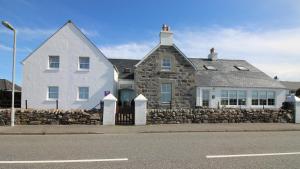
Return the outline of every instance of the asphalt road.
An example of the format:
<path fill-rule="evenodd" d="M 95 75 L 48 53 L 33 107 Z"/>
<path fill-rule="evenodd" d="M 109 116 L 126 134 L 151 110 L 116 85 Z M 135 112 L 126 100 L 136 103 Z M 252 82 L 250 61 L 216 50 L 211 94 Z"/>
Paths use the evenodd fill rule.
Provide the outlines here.
<path fill-rule="evenodd" d="M 19 135 L 12 135 L 10 136 L 0 135 L 0 168 L 6 169 L 10 168 L 31 169 L 36 168 L 40 169 L 73 168 L 80 168 L 84 169 L 91 168 L 124 168 L 137 169 L 150 168 L 157 169 L 161 168 L 165 169 L 184 168 L 217 168 L 236 169 L 241 168 L 248 169 L 252 168 L 275 169 L 300 169 L 300 154 L 272 156 L 246 157 L 218 158 L 208 159 L 206 155 L 225 155 L 248 154 L 280 153 L 295 152 L 300 152 L 300 132 L 203 132 L 181 133 L 158 133 L 136 134 L 109 134 L 87 135 L 29 135 L 25 136 Z M 26 164 L 1 164 L 4 161 L 68 160 L 89 159 L 115 159 L 117 158 L 128 158 L 128 161 L 118 161 L 78 163 L 48 163 L 34 164 L 30 163 Z"/>

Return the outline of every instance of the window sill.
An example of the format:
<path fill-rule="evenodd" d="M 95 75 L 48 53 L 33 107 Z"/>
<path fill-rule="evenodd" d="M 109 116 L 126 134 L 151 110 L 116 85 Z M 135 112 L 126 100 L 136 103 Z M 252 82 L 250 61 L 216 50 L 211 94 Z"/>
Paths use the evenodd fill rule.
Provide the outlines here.
<path fill-rule="evenodd" d="M 177 73 L 171 70 L 159 70 L 160 73 Z"/>
<path fill-rule="evenodd" d="M 59 71 L 59 68 L 47 68 L 46 71 Z"/>
<path fill-rule="evenodd" d="M 78 69 L 77 72 L 89 72 L 91 70 L 89 69 Z"/>
<path fill-rule="evenodd" d="M 59 99 L 46 99 L 46 101 L 51 102 L 55 102 Z"/>
<path fill-rule="evenodd" d="M 88 99 L 78 99 L 75 101 L 82 102 L 88 101 Z"/>

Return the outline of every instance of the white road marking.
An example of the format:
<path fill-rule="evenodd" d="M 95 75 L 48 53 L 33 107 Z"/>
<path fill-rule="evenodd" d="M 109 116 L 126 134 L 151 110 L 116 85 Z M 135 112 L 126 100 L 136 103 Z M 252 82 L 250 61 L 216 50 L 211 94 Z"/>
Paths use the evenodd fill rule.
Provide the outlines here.
<path fill-rule="evenodd" d="M 300 155 L 300 152 L 289 152 L 287 153 L 274 153 L 258 154 L 244 154 L 228 155 L 207 155 L 206 158 L 228 158 L 243 157 L 249 157 L 264 156 L 275 156 L 290 155 Z"/>
<path fill-rule="evenodd" d="M 46 163 L 79 163 L 96 162 L 105 162 L 122 161 L 128 161 L 128 158 L 117 158 L 115 159 L 87 159 L 71 160 L 51 160 L 35 161 L 0 161 L 0 164 L 29 164 Z"/>

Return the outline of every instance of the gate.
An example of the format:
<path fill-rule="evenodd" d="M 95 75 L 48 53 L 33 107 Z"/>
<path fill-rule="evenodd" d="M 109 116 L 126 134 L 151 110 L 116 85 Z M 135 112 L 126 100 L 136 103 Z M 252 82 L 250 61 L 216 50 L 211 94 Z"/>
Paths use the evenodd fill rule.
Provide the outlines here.
<path fill-rule="evenodd" d="M 117 105 L 115 120 L 115 124 L 118 125 L 134 125 L 135 119 L 135 115 L 134 111 L 135 107 L 134 105 L 134 101 L 132 99 L 131 103 L 127 102 L 123 102 L 122 104 L 120 101 Z"/>

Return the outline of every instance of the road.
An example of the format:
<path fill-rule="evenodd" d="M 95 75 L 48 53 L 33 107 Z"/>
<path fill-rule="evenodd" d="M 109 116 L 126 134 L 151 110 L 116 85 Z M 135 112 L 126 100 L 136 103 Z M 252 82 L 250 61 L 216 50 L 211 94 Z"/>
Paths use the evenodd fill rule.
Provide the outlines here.
<path fill-rule="evenodd" d="M 217 168 L 235 169 L 242 168 L 249 169 L 253 168 L 274 169 L 296 169 L 300 168 L 300 132 L 202 132 L 180 133 L 162 133 L 128 134 L 101 134 L 79 135 L 5 135 L 0 135 L 0 168 L 6 169 L 11 168 L 29 169 L 38 168 L 38 169 L 79 168 L 85 169 L 90 168 L 110 168 L 117 169 L 121 168 L 136 169 L 150 168 L 157 169 L 161 168 L 165 169 L 184 168 L 190 169 L 199 168 Z M 296 154 L 281 155 L 241 157 L 213 158 L 207 158 L 208 155 L 231 155 L 254 154 L 277 153 L 289 153 L 292 152 Z M 113 159 L 117 160 L 121 158 L 125 161 L 107 161 L 89 162 L 79 161 L 68 163 L 68 161 L 58 161 L 61 163 L 49 163 L 49 160 Z M 18 164 L 14 163 L 17 161 L 26 161 L 26 163 Z M 11 164 L 2 164 L 7 161 L 14 162 Z M 38 161 L 42 163 L 32 163 L 32 161 Z"/>

